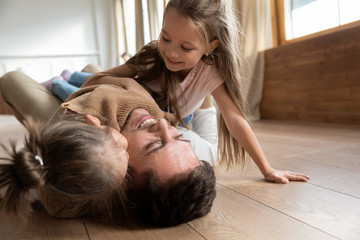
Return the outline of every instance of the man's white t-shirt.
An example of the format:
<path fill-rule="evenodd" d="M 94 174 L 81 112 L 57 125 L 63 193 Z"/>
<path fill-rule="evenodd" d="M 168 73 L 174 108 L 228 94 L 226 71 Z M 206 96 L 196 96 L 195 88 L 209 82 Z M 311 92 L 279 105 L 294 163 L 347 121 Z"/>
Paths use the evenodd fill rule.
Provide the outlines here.
<path fill-rule="evenodd" d="M 192 126 L 191 130 L 181 127 L 177 127 L 179 133 L 183 135 L 184 138 L 190 140 L 193 148 L 199 159 L 208 162 L 212 166 L 217 166 L 217 151 L 218 139 L 217 128 L 216 107 L 211 107 L 206 109 L 199 109 L 194 112 L 194 116 L 191 122 Z"/>

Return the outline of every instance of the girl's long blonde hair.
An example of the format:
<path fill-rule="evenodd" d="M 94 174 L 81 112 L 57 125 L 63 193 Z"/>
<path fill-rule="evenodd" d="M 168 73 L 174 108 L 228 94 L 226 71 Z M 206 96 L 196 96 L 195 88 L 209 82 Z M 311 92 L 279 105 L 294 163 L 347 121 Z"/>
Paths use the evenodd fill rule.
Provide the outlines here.
<path fill-rule="evenodd" d="M 220 74 L 224 80 L 227 90 L 234 103 L 243 116 L 246 117 L 247 111 L 245 100 L 240 91 L 245 81 L 241 71 L 246 66 L 241 42 L 243 35 L 239 22 L 226 0 L 170 0 L 167 5 L 164 13 L 164 17 L 168 11 L 173 10 L 184 17 L 192 21 L 207 44 L 215 40 L 219 40 L 219 46 L 211 53 L 207 56 L 203 55 L 202 59 L 208 64 L 215 64 Z M 153 67 L 138 75 L 140 82 L 145 82 L 150 81 L 161 74 L 163 91 L 163 95 L 166 99 L 165 103 L 176 110 L 179 120 L 183 119 L 177 105 L 177 100 L 175 96 L 175 88 L 178 83 L 174 74 L 167 69 L 157 50 L 157 43 L 152 43 L 145 47 L 127 63 L 131 66 L 138 66 L 142 64 L 152 64 Z M 230 133 L 221 114 L 218 112 L 218 132 L 219 136 L 218 153 L 219 163 L 226 164 L 228 168 L 240 164 L 244 165 L 246 161 L 244 150 Z M 142 69 L 137 67 L 137 71 Z"/>

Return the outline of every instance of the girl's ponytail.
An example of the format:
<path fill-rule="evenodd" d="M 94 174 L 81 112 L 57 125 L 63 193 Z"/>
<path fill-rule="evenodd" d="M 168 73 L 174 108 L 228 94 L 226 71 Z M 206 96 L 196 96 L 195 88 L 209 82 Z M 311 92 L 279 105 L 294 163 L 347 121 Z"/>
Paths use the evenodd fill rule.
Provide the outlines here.
<path fill-rule="evenodd" d="M 125 198 L 121 186 L 124 176 L 123 170 L 127 165 L 126 149 L 115 141 L 110 132 L 101 128 L 87 124 L 86 114 L 70 114 L 59 115 L 57 119 L 50 120 L 46 122 L 39 122 L 29 119 L 24 123 L 28 132 L 22 149 L 17 149 L 14 141 L 7 147 L 0 143 L 0 150 L 4 150 L 0 158 L 0 190 L 5 194 L 0 204 L 0 208 L 4 207 L 7 213 L 13 213 L 26 220 L 32 209 L 32 203 L 39 200 L 50 215 L 61 218 L 79 217 L 85 215 L 93 215 L 100 216 L 106 219 L 114 219 L 118 210 L 125 210 Z"/>
<path fill-rule="evenodd" d="M 7 157 L 0 157 L 0 189 L 5 189 L 5 194 L 0 204 L 0 208 L 4 207 L 7 213 L 14 213 L 25 219 L 27 215 L 31 212 L 31 204 L 37 200 L 36 190 L 35 190 L 44 185 L 44 170 L 43 161 L 34 150 L 36 143 L 33 142 L 34 138 L 32 137 L 30 131 L 30 136 L 25 139 L 25 146 L 18 151 L 14 142 L 10 142 L 10 147 L 6 147 L 1 143 L 1 147 L 7 155 Z"/>

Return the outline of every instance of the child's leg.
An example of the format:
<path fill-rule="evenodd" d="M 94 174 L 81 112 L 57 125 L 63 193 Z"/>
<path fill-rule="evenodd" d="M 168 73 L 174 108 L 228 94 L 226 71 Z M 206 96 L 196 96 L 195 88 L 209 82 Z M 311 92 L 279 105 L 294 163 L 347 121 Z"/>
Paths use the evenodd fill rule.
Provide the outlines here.
<path fill-rule="evenodd" d="M 52 92 L 57 96 L 63 101 L 65 101 L 70 95 L 80 89 L 66 81 L 62 80 L 54 80 L 52 84 Z"/>
<path fill-rule="evenodd" d="M 91 73 L 81 72 L 75 71 L 71 76 L 67 83 L 69 83 L 77 87 L 81 87 L 84 82 L 93 74 Z"/>
<path fill-rule="evenodd" d="M 49 120 L 53 113 L 57 110 L 61 103 L 62 102 L 42 85 L 23 73 L 18 71 L 14 71 L 4 74 L 0 79 L 0 91 L 6 103 L 10 105 L 12 111 L 17 119 L 22 123 L 27 116 L 44 121 Z"/>
<path fill-rule="evenodd" d="M 66 69 L 65 70 L 64 69 L 60 75 L 65 81 L 68 81 L 70 78 L 72 74 L 72 72 L 70 70 Z"/>
<path fill-rule="evenodd" d="M 93 73 L 94 72 L 103 70 L 98 66 L 93 64 L 88 64 L 82 71 L 82 72 L 75 71 L 75 72 L 71 74 L 70 70 L 65 70 L 61 73 L 61 77 L 66 81 L 59 81 L 61 80 L 59 79 L 52 79 L 51 84 L 51 88 L 50 90 L 57 96 L 64 101 L 73 93 L 78 90 L 81 86 Z M 85 71 L 89 71 L 90 72 L 85 72 Z"/>
<path fill-rule="evenodd" d="M 60 76 L 56 76 L 54 77 L 53 77 L 50 79 L 46 81 L 41 83 L 44 87 L 46 87 L 47 90 L 51 91 L 52 86 L 52 82 L 55 80 L 62 80 L 64 79 Z"/>

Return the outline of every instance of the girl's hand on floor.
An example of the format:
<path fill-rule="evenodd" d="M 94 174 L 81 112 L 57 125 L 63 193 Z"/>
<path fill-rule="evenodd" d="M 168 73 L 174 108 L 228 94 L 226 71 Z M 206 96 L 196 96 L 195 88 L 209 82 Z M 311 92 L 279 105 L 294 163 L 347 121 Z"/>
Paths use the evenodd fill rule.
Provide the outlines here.
<path fill-rule="evenodd" d="M 309 176 L 308 176 L 304 174 L 291 172 L 292 171 L 284 171 L 273 169 L 273 171 L 265 177 L 266 180 L 271 182 L 282 183 L 287 183 L 290 181 L 302 181 L 306 182 L 309 180 Z"/>

